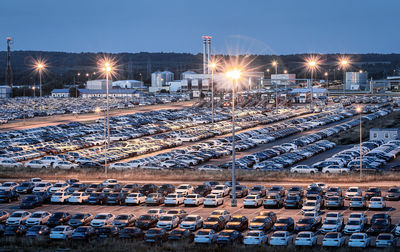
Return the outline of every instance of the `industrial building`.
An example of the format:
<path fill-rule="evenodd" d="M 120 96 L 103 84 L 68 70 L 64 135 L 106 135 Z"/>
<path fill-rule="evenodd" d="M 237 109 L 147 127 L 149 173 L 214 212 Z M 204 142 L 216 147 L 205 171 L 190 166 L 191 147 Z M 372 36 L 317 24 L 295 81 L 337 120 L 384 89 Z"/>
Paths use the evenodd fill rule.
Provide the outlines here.
<path fill-rule="evenodd" d="M 373 128 L 371 129 L 370 130 L 370 140 L 382 140 L 386 142 L 389 141 L 393 140 L 397 140 L 400 134 L 399 134 L 400 132 L 398 128 L 388 128 L 384 129 L 380 128 Z"/>
<path fill-rule="evenodd" d="M 369 89 L 368 78 L 368 73 L 366 72 L 346 72 L 346 76 L 345 89 L 348 90 L 367 90 Z"/>
<path fill-rule="evenodd" d="M 167 90 L 168 90 L 167 83 L 173 81 L 174 79 L 174 73 L 173 73 L 169 71 L 157 71 L 151 74 L 151 86 L 149 89 L 150 92 L 158 92 L 162 90 L 162 89 Z"/>
<path fill-rule="evenodd" d="M 106 79 L 100 79 L 96 80 L 91 80 L 87 81 L 86 88 L 86 89 L 93 90 L 102 90 L 100 89 L 106 90 L 107 84 L 107 83 Z M 112 83 L 114 83 L 110 80 L 108 84 L 108 88 L 111 89 L 112 89 Z"/>
<path fill-rule="evenodd" d="M 0 86 L 0 98 L 8 98 L 12 96 L 12 88 L 9 86 L 3 85 L 5 86 Z"/>
<path fill-rule="evenodd" d="M 147 88 L 143 85 L 145 84 L 141 81 L 135 80 L 117 80 L 119 81 L 114 81 L 112 82 L 112 86 L 113 88 L 128 89 L 140 89 Z"/>

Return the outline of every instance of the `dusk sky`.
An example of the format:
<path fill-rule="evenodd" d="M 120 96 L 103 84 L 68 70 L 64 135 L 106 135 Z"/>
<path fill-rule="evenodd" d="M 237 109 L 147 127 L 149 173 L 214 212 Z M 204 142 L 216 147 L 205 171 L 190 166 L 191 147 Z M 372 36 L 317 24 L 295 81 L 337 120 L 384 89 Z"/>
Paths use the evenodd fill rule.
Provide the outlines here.
<path fill-rule="evenodd" d="M 324 0 L 281 0 L 277 1 L 263 0 L 146 0 L 64 0 L 10 0 L 1 2 L 0 29 L 0 51 L 6 50 L 4 37 L 11 36 L 15 41 L 12 50 L 34 50 L 80 52 L 180 52 L 197 53 L 202 51 L 201 36 L 207 34 L 213 37 L 213 52 L 218 53 L 235 52 L 257 54 L 328 53 L 400 53 L 400 20 L 399 16 L 400 0 Z"/>

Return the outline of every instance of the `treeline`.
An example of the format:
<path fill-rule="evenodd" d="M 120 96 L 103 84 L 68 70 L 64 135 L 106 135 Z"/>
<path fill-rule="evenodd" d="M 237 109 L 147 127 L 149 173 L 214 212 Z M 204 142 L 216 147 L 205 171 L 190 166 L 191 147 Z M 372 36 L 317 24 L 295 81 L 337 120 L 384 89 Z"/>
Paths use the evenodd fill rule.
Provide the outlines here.
<path fill-rule="evenodd" d="M 41 58 L 47 61 L 48 68 L 43 79 L 43 90 L 45 94 L 50 92 L 53 88 L 61 88 L 69 84 L 78 83 L 83 83 L 90 79 L 94 79 L 98 77 L 98 71 L 96 63 L 98 58 L 104 55 L 104 53 L 76 53 L 56 52 L 34 51 L 13 51 L 11 63 L 13 72 L 13 81 L 15 85 L 24 85 L 38 83 L 38 78 L 33 69 L 33 63 L 34 59 Z M 188 70 L 192 70 L 200 73 L 202 70 L 202 54 L 176 53 L 150 53 L 142 52 L 140 53 L 129 53 L 107 54 L 114 57 L 118 60 L 118 79 L 133 79 L 142 80 L 149 85 L 151 81 L 151 73 L 157 70 L 168 70 L 175 73 L 175 78 L 179 79 L 181 73 Z M 356 71 L 362 70 L 368 72 L 370 77 L 375 79 L 384 78 L 389 75 L 400 74 L 400 54 L 353 54 L 347 56 L 351 58 L 352 64 L 349 70 Z M 281 73 L 286 70 L 290 73 L 294 73 L 300 78 L 306 78 L 308 74 L 304 67 L 304 59 L 309 55 L 305 54 L 298 54 L 294 55 L 243 55 L 246 61 L 251 62 L 249 66 L 253 71 L 264 71 L 268 79 L 267 67 L 272 74 L 275 71 L 269 63 L 273 60 L 278 60 L 278 72 Z M 323 63 L 316 74 L 316 78 L 325 78 L 323 73 L 328 72 L 328 79 L 341 79 L 342 74 L 336 64 L 339 54 L 319 55 Z M 3 50 L 0 54 L 0 75 L 0 83 L 5 83 L 5 74 L 7 55 Z M 217 58 L 223 58 L 227 60 L 228 56 L 221 55 Z"/>

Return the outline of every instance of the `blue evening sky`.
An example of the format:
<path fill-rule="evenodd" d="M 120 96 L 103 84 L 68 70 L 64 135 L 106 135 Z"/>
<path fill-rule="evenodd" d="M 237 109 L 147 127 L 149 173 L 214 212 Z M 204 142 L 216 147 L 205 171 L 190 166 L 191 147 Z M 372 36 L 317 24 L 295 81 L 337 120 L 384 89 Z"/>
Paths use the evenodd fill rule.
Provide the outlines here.
<path fill-rule="evenodd" d="M 284 54 L 299 53 L 400 53 L 400 19 L 399 14 L 400 0 L 221 0 L 68 0 L 5 0 L 1 2 L 0 29 L 0 51 L 5 51 L 5 37 L 10 36 L 15 39 L 14 50 L 34 50 L 80 52 L 179 52 L 199 53 L 202 49 L 201 36 L 205 34 L 213 36 L 213 52 L 218 53 Z"/>

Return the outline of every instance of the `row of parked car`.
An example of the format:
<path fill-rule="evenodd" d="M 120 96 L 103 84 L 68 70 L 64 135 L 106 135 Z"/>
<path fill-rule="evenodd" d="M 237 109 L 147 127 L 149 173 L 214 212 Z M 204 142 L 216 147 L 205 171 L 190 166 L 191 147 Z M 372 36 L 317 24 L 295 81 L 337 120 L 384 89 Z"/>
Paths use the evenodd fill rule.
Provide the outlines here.
<path fill-rule="evenodd" d="M 367 247 L 372 245 L 370 235 L 376 235 L 375 247 L 391 247 L 396 245 L 396 236 L 400 236 L 400 224 L 392 226 L 390 214 L 382 213 L 374 214 L 370 220 L 363 212 L 351 213 L 346 222 L 340 212 L 328 212 L 323 220 L 321 216 L 305 216 L 296 222 L 290 217 L 278 217 L 273 211 L 261 211 L 259 215 L 250 220 L 244 215 L 231 215 L 227 210 L 215 210 L 205 219 L 198 215 L 188 215 L 184 210 L 176 209 L 165 210 L 161 209 L 149 209 L 147 213 L 137 217 L 133 214 L 120 214 L 116 216 L 111 213 L 101 213 L 94 215 L 87 213 L 77 213 L 72 215 L 67 212 L 56 212 L 52 214 L 45 211 L 39 211 L 32 213 L 25 211 L 17 211 L 11 214 L 4 211 L 0 212 L 0 221 L 6 225 L 0 225 L 0 235 L 8 236 L 45 237 L 52 239 L 59 239 L 88 240 L 92 238 L 114 238 L 143 240 L 149 242 L 182 241 L 193 242 L 197 244 L 229 244 L 242 243 L 248 245 L 288 245 L 292 243 L 297 246 L 316 246 L 318 233 L 324 234 L 321 246 L 326 247 L 340 247 L 345 245 L 346 235 L 350 235 L 346 246 L 353 247 Z"/>
<path fill-rule="evenodd" d="M 100 108 L 102 110 L 106 110 L 106 99 L 98 97 L 84 98 L 77 98 L 31 97 L 17 97 L 15 98 L 0 99 L 1 114 L 0 119 L 0 124 L 4 124 L 10 121 L 18 119 L 38 117 L 41 116 L 49 116 L 67 114 L 79 114 L 96 112 L 96 108 Z M 189 100 L 189 96 L 185 94 L 170 94 L 166 96 L 162 94 L 154 94 L 150 95 L 141 95 L 141 97 L 133 100 L 119 97 L 109 97 L 109 105 L 110 109 L 117 109 L 130 108 L 136 105 L 146 105 L 159 104 Z"/>

